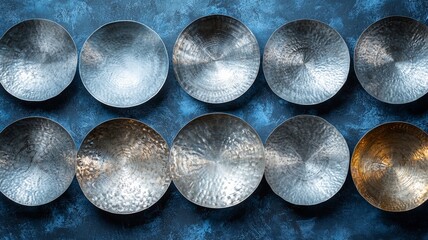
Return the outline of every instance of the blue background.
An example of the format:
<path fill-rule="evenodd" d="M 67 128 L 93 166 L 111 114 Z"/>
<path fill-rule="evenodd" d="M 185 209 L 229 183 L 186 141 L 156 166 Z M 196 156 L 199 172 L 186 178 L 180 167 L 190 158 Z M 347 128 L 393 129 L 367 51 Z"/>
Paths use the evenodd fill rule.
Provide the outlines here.
<path fill-rule="evenodd" d="M 179 239 L 225 238 L 246 239 L 261 238 L 265 239 L 284 238 L 356 239 L 371 238 L 397 239 L 401 238 L 428 239 L 428 204 L 406 213 L 391 213 L 383 212 L 369 205 L 358 193 L 349 175 L 344 187 L 336 196 L 327 202 L 313 207 L 298 207 L 287 203 L 273 193 L 264 179 L 254 194 L 244 202 L 232 208 L 216 210 L 199 207 L 185 200 L 172 184 L 163 198 L 148 210 L 130 216 L 120 216 L 107 213 L 97 209 L 85 198 L 75 179 L 65 194 L 50 204 L 38 207 L 25 207 L 16 204 L 0 195 L 0 238 L 40 238 L 44 237 L 77 238 L 116 238 Z M 89 131 L 99 123 L 114 117 L 129 117 L 139 119 L 155 128 L 170 144 L 178 130 L 194 117 L 207 112 L 222 111 L 232 113 L 248 121 L 259 133 L 263 141 L 274 128 L 286 119 L 299 114 L 313 114 L 323 117 L 336 126 L 345 137 L 351 150 L 363 134 L 373 127 L 384 122 L 396 120 L 407 121 L 427 130 L 428 100 L 426 96 L 415 102 L 404 105 L 389 105 L 376 100 L 367 94 L 359 84 L 352 69 L 345 85 L 335 97 L 324 103 L 314 106 L 300 106 L 285 102 L 275 95 L 268 87 L 261 70 L 254 84 L 246 94 L 231 103 L 220 105 L 206 104 L 193 99 L 182 90 L 176 81 L 170 64 L 170 73 L 164 86 L 158 95 L 147 103 L 130 109 L 118 109 L 106 106 L 96 101 L 84 88 L 77 73 L 72 84 L 60 96 L 42 103 L 30 103 L 17 100 L 0 88 L 0 129 L 22 117 L 37 115 L 52 118 L 69 130 L 78 146 Z M 0 33 L 4 33 L 9 27 L 23 20 L 31 18 L 46 18 L 58 22 L 68 30 L 74 39 L 79 51 L 84 41 L 95 29 L 108 22 L 123 19 L 130 19 L 142 22 L 156 31 L 164 41 L 171 59 L 172 48 L 180 31 L 192 21 L 199 17 L 210 14 L 226 14 L 239 19 L 251 29 L 258 39 L 262 53 L 267 40 L 274 30 L 286 22 L 303 18 L 316 19 L 327 23 L 338 31 L 344 38 L 352 54 L 358 36 L 370 24 L 388 15 L 403 15 L 412 17 L 426 24 L 428 20 L 428 1 L 370 0 L 345 1 L 339 0 L 305 0 L 223 1 L 164 1 L 94 0 L 90 1 L 46 0 L 1 0 L 0 7 L 2 14 L 0 22 Z"/>

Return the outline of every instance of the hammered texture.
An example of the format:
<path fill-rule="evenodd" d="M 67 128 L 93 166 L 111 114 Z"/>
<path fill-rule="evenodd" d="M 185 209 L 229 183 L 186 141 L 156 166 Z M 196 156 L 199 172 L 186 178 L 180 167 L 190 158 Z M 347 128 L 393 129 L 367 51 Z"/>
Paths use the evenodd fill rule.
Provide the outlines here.
<path fill-rule="evenodd" d="M 141 122 L 130 119 L 113 119 L 99 125 L 86 136 L 79 150 L 77 163 L 76 176 L 83 193 L 96 207 L 109 212 L 119 214 L 129 214 L 138 212 L 148 208 L 157 202 L 164 194 L 168 188 L 171 181 L 169 173 L 168 162 L 169 149 L 164 139 L 153 129 Z"/>
<path fill-rule="evenodd" d="M 411 102 L 416 100 L 424 95 L 428 92 L 428 26 L 410 18 L 394 16 L 382 19 L 369 26 L 362 34 L 356 44 L 354 62 L 356 75 L 364 89 L 371 95 L 381 101 L 393 104 L 401 104 Z"/>
<path fill-rule="evenodd" d="M 197 19 L 185 28 L 179 36 L 175 44 L 173 52 L 173 63 L 177 81 L 186 92 L 193 97 L 201 101 L 209 103 L 223 103 L 231 101 L 237 98 L 246 92 L 254 82 L 258 73 L 260 62 L 260 52 L 258 43 L 255 37 L 252 33 L 244 24 L 237 20 L 227 16 L 219 15 L 212 15 Z"/>
<path fill-rule="evenodd" d="M 170 167 L 173 180 L 176 187 L 190 201 L 198 205 L 211 208 L 223 208 L 235 205 L 246 199 L 258 186 L 262 178 L 265 165 L 263 145 L 257 133 L 244 121 L 236 117 L 225 114 L 209 114 L 197 118 L 188 123 L 178 134 L 174 140 L 170 156 Z"/>
<path fill-rule="evenodd" d="M 282 26 L 274 32 L 268 41 L 265 48 L 263 60 L 263 69 L 266 80 L 273 92 L 285 100 L 294 103 L 304 105 L 311 105 L 323 102 L 334 96 L 338 92 L 345 82 L 348 75 L 350 64 L 350 56 L 348 48 L 345 42 L 338 32 L 324 23 L 313 20 L 298 20 L 286 24 Z"/>
<path fill-rule="evenodd" d="M 4 129 L 0 135 L 0 191 L 7 197 L 13 201 L 23 205 L 34 206 L 45 204 L 54 200 L 67 190 L 73 179 L 75 173 L 76 151 L 75 145 L 73 140 L 67 131 L 57 123 L 45 118 L 32 117 L 19 120 L 13 123 Z"/>
<path fill-rule="evenodd" d="M 107 24 L 96 30 L 87 40 L 83 46 L 80 58 L 80 75 L 83 83 L 92 96 L 101 102 L 107 105 L 124 108 L 139 105 L 146 102 L 158 93 L 166 81 L 169 67 L 168 55 L 163 42 L 159 36 L 151 29 L 143 24 L 131 21 L 120 21 Z"/>
<path fill-rule="evenodd" d="M 428 137 L 426 133 L 417 127 L 407 123 L 401 122 L 394 122 L 381 125 L 368 132 L 359 142 L 355 148 L 351 162 L 351 172 L 353 180 L 360 194 L 371 204 L 376 207 L 386 211 L 398 212 L 410 210 L 417 207 L 425 202 L 428 198 Z"/>
<path fill-rule="evenodd" d="M 288 202 L 298 205 L 313 205 L 321 203 L 331 198 L 340 190 L 346 179 L 348 173 L 350 153 L 346 141 L 338 130 L 332 125 L 323 119 L 319 117 L 307 115 L 300 115 L 287 120 L 273 131 L 268 138 L 265 145 L 266 163 L 265 177 L 274 192 Z"/>
<path fill-rule="evenodd" d="M 56 23 L 48 20 L 35 19 L 21 22 L 10 29 L 4 34 L 0 41 L 0 82 L 7 92 L 20 99 L 30 101 L 43 101 L 56 96 L 62 92 L 73 80 L 76 70 L 78 60 L 76 47 L 71 37 L 63 27 Z"/>

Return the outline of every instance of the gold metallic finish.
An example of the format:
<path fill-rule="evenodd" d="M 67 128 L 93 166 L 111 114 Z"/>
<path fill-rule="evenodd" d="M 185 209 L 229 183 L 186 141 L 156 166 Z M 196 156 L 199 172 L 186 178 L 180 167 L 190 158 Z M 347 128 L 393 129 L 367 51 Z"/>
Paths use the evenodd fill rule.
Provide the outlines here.
<path fill-rule="evenodd" d="M 402 122 L 394 122 L 381 125 L 371 130 L 360 140 L 355 149 L 351 162 L 351 172 L 353 180 L 360 194 L 371 204 L 376 207 L 386 211 L 396 212 L 407 211 L 417 207 L 423 203 L 428 199 L 428 136 L 424 131 L 413 125 Z"/>
<path fill-rule="evenodd" d="M 78 156 L 76 177 L 84 194 L 95 206 L 106 211 L 117 214 L 129 214 L 138 212 L 148 208 L 154 204 L 161 198 L 168 188 L 170 183 L 170 177 L 168 169 L 168 146 L 165 140 L 153 129 L 141 122 L 130 119 L 121 118 L 108 121 L 99 125 L 86 136 L 78 152 Z"/>

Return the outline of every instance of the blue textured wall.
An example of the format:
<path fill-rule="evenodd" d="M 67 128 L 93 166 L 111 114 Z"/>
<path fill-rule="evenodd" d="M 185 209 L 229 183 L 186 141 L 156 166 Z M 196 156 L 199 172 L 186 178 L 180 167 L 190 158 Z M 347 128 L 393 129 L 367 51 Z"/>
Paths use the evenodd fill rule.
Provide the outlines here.
<path fill-rule="evenodd" d="M 40 238 L 44 237 L 79 238 L 87 237 L 114 238 L 180 239 L 225 238 L 245 239 L 302 238 L 337 239 L 381 238 L 390 239 L 399 238 L 428 239 L 428 211 L 427 204 L 407 213 L 393 214 L 377 210 L 361 198 L 348 175 L 348 179 L 340 192 L 330 201 L 315 207 L 297 207 L 286 203 L 274 194 L 264 180 L 254 194 L 244 202 L 232 208 L 220 210 L 205 209 L 192 204 L 183 198 L 173 185 L 159 202 L 144 212 L 129 216 L 117 216 L 99 210 L 87 201 L 75 180 L 63 196 L 48 205 L 32 208 L 20 206 L 0 195 L 0 238 Z M 43 103 L 27 103 L 15 99 L 0 88 L 0 128 L 22 117 L 33 115 L 45 116 L 56 120 L 69 130 L 79 146 L 88 131 L 105 120 L 116 117 L 129 117 L 139 119 L 157 129 L 170 144 L 178 130 L 193 118 L 201 114 L 214 111 L 225 111 L 241 117 L 254 126 L 264 141 L 274 128 L 289 117 L 299 114 L 314 114 L 325 118 L 337 127 L 343 134 L 352 150 L 361 136 L 371 128 L 383 122 L 395 120 L 408 121 L 428 131 L 428 96 L 410 104 L 397 106 L 382 103 L 369 96 L 361 87 L 352 69 L 346 85 L 333 99 L 315 106 L 299 106 L 285 102 L 273 94 L 268 87 L 261 71 L 255 83 L 245 95 L 232 103 L 221 105 L 209 105 L 194 100 L 181 89 L 174 77 L 171 63 L 170 74 L 161 92 L 152 100 L 141 106 L 129 109 L 117 109 L 105 106 L 92 98 L 84 88 L 78 76 L 60 96 Z M 329 24 L 342 34 L 352 52 L 358 36 L 368 25 L 381 18 L 390 15 L 406 15 L 428 24 L 428 1 L 400 0 L 317 0 L 211 1 L 207 0 L 165 1 L 93 0 L 89 1 L 75 0 L 1 0 L 0 34 L 19 21 L 31 18 L 46 18 L 58 22 L 69 31 L 80 49 L 87 36 L 102 24 L 118 19 L 130 19 L 142 22 L 158 32 L 164 41 L 171 57 L 173 45 L 180 31 L 194 19 L 209 14 L 226 14 L 238 18 L 250 28 L 258 39 L 262 51 L 270 34 L 281 25 L 292 20 L 304 18 L 318 19 Z"/>

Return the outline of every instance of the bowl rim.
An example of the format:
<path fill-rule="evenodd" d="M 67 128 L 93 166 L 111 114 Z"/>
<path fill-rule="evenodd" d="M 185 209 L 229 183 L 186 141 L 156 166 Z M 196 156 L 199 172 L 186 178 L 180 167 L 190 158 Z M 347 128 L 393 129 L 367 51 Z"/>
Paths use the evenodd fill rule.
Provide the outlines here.
<path fill-rule="evenodd" d="M 421 128 L 414 124 L 404 121 L 389 121 L 382 123 L 378 124 L 371 128 L 362 135 L 354 147 L 350 162 L 350 169 L 349 169 L 352 180 L 352 181 L 360 196 L 367 202 L 374 207 L 380 210 L 387 212 L 404 212 L 412 210 L 417 208 L 423 205 L 428 199 L 428 197 L 421 203 L 418 205 L 411 208 L 403 209 L 405 210 L 384 209 L 379 206 L 375 205 L 375 203 L 370 201 L 362 194 L 360 190 L 357 186 L 356 182 L 354 179 L 354 174 L 355 174 L 352 167 L 352 163 L 354 160 L 354 156 L 356 153 L 357 148 L 359 147 L 360 143 L 368 134 L 372 133 L 372 131 L 385 126 L 390 125 L 403 124 L 411 127 L 414 128 L 424 134 L 428 139 L 428 133 Z"/>
<path fill-rule="evenodd" d="M 29 22 L 41 22 L 52 23 L 56 27 L 58 27 L 64 31 L 71 41 L 74 52 L 73 60 L 74 70 L 72 74 L 71 73 L 71 78 L 66 81 L 65 87 L 60 91 L 47 98 L 39 99 L 33 99 L 19 96 L 14 93 L 9 90 L 11 89 L 6 88 L 0 77 L 0 84 L 6 92 L 7 92 L 12 96 L 20 100 L 30 102 L 36 102 L 38 103 L 46 101 L 56 97 L 62 93 L 70 86 L 77 74 L 78 62 L 79 57 L 78 54 L 77 46 L 73 38 L 68 30 L 63 26 L 56 21 L 44 18 L 30 18 L 22 20 L 16 23 L 10 27 L 2 34 L 0 38 L 0 43 L 6 35 L 12 30 L 16 27 L 22 24 Z"/>
<path fill-rule="evenodd" d="M 173 148 L 175 145 L 175 140 L 184 129 L 191 123 L 201 118 L 202 118 L 214 115 L 221 116 L 230 117 L 241 121 L 245 125 L 254 133 L 260 144 L 262 152 L 261 151 L 262 156 L 263 166 L 263 173 L 257 183 L 253 188 L 248 195 L 243 198 L 238 202 L 230 205 L 225 206 L 221 206 L 203 205 L 189 198 L 176 184 L 171 170 L 170 169 L 171 175 L 171 180 L 175 187 L 182 196 L 190 202 L 198 206 L 210 209 L 224 209 L 232 207 L 242 203 L 250 197 L 256 190 L 259 186 L 263 178 L 266 166 L 265 151 L 262 141 L 257 131 L 246 121 L 242 118 L 227 112 L 211 112 L 205 113 L 200 115 L 193 118 L 189 121 L 182 127 L 180 129 L 177 133 L 173 139 L 170 150 L 169 157 L 169 166 L 171 169 L 172 160 L 171 162 L 172 156 L 171 158 Z"/>
<path fill-rule="evenodd" d="M 387 101 L 375 95 L 368 91 L 367 90 L 365 84 L 364 86 L 360 80 L 361 79 L 363 79 L 358 72 L 356 65 L 357 60 L 359 53 L 358 53 L 360 41 L 365 34 L 370 31 L 373 26 L 375 26 L 381 22 L 391 19 L 397 19 L 401 21 L 407 19 L 405 20 L 409 20 L 426 27 L 428 33 L 428 26 L 426 25 L 422 22 L 414 18 L 408 16 L 402 15 L 390 15 L 388 16 L 382 17 L 366 26 L 365 28 L 356 40 L 353 52 L 353 61 L 352 61 L 354 69 L 355 75 L 360 85 L 365 91 L 367 93 L 371 96 L 377 100 L 382 102 L 385 103 L 393 105 L 402 105 L 417 101 L 428 93 L 428 87 L 424 94 L 414 99 L 409 101 L 399 102 Z"/>
<path fill-rule="evenodd" d="M 349 170 L 351 159 L 351 153 L 349 145 L 346 140 L 346 139 L 340 131 L 331 123 L 325 119 L 321 117 L 316 115 L 306 114 L 302 114 L 300 115 L 296 115 L 289 118 L 285 120 L 279 124 L 271 131 L 266 139 L 266 143 L 264 145 L 265 149 L 265 153 L 266 151 L 268 141 L 273 134 L 282 126 L 286 123 L 292 120 L 300 118 L 312 118 L 324 123 L 326 125 L 331 127 L 337 132 L 339 137 L 342 139 L 346 146 L 346 153 L 347 157 L 346 160 L 347 164 L 346 171 L 346 176 L 341 183 L 340 187 L 337 190 L 334 194 L 322 201 L 318 201 L 317 203 L 313 204 L 300 204 L 291 202 L 285 199 L 278 193 L 272 187 L 271 183 L 265 175 L 265 178 L 269 186 L 275 194 L 279 196 L 282 199 L 287 202 L 297 206 L 315 206 L 323 203 L 331 199 L 337 194 L 341 191 L 349 175 Z"/>
<path fill-rule="evenodd" d="M 35 207 L 47 205 L 61 197 L 70 187 L 75 177 L 75 173 L 77 166 L 77 151 L 76 144 L 72 136 L 68 130 L 62 125 L 57 121 L 47 117 L 35 115 L 31 115 L 31 116 L 24 117 L 14 120 L 5 126 L 0 132 L 0 137 L 2 137 L 3 133 L 7 128 L 11 127 L 17 123 L 24 120 L 33 120 L 38 119 L 50 122 L 57 125 L 63 131 L 64 131 L 71 141 L 73 145 L 73 148 L 69 150 L 73 151 L 72 152 L 72 157 L 74 161 L 73 168 L 74 168 L 72 177 L 65 184 L 67 187 L 64 188 L 59 195 L 49 201 L 39 204 L 28 204 L 14 200 L 0 191 L 3 196 L 12 201 L 15 203 L 25 206 L 30 207 Z"/>
<path fill-rule="evenodd" d="M 342 90 L 348 79 L 351 65 L 351 56 L 350 49 L 343 37 L 335 28 L 324 22 L 316 19 L 308 18 L 302 18 L 287 22 L 277 27 L 269 37 L 264 47 L 262 64 L 263 74 L 266 81 L 269 87 L 274 94 L 284 100 L 291 103 L 304 106 L 311 106 L 319 104 L 328 101 L 334 97 Z M 266 76 L 265 72 L 267 71 L 263 70 L 267 68 L 265 59 L 266 49 L 272 44 L 273 38 L 279 31 L 293 24 L 300 23 L 304 22 L 309 22 L 319 24 L 327 29 L 331 30 L 338 36 L 344 47 L 346 47 L 347 57 L 347 71 L 346 76 L 342 84 L 335 93 L 324 99 L 316 102 L 310 103 L 305 103 L 289 100 L 291 99 L 286 99 L 281 96 L 272 90 L 274 89 L 270 82 Z"/>
<path fill-rule="evenodd" d="M 133 20 L 128 19 L 124 20 L 116 20 L 105 23 L 95 29 L 85 40 L 80 50 L 78 58 L 79 59 L 79 76 L 82 83 L 87 92 L 94 98 L 99 102 L 107 106 L 122 109 L 135 107 L 146 103 L 158 94 L 164 86 L 168 77 L 169 73 L 170 61 L 166 46 L 163 40 L 158 33 L 147 25 L 141 22 Z M 80 70 L 83 66 L 82 55 L 84 51 L 87 44 L 94 35 L 100 30 L 108 26 L 115 24 L 135 24 L 144 28 L 154 35 L 159 41 L 163 47 L 163 51 L 166 57 L 165 62 L 166 66 L 165 77 L 159 78 L 162 82 L 159 88 L 149 97 L 145 100 L 132 104 L 124 105 L 120 105 L 112 104 L 103 100 L 98 97 L 90 90 L 85 82 L 84 77 L 85 73 L 83 73 Z"/>
<path fill-rule="evenodd" d="M 167 142 L 163 136 L 155 129 L 150 125 L 140 120 L 132 118 L 126 117 L 117 117 L 108 119 L 99 123 L 89 131 L 85 135 L 77 151 L 76 158 L 76 166 L 75 173 L 77 182 L 81 191 L 85 197 L 92 205 L 101 210 L 112 214 L 123 215 L 127 215 L 136 214 L 148 209 L 152 207 L 157 203 L 163 198 L 170 187 L 172 181 L 171 178 L 171 174 L 169 168 L 169 158 L 170 148 Z M 100 126 L 110 122 L 114 122 L 115 121 L 132 121 L 138 124 L 142 124 L 148 128 L 156 134 L 162 139 L 165 144 L 167 148 L 166 161 L 167 165 L 166 166 L 167 171 L 168 183 L 165 187 L 165 190 L 161 193 L 159 198 L 153 203 L 147 207 L 141 208 L 137 211 L 133 211 L 117 212 L 110 209 L 106 209 L 94 203 L 83 189 L 82 185 L 80 181 L 77 176 L 77 169 L 78 171 L 77 163 L 79 160 L 80 150 L 85 141 L 91 133 L 92 133 Z"/>
<path fill-rule="evenodd" d="M 172 49 L 172 62 L 174 75 L 176 82 L 178 82 L 180 86 L 188 95 L 197 100 L 201 102 L 210 104 L 217 105 L 228 103 L 233 101 L 237 99 L 246 93 L 253 85 L 257 78 L 260 72 L 261 59 L 261 55 L 260 46 L 256 37 L 249 27 L 237 18 L 224 14 L 211 14 L 199 17 L 193 20 L 182 29 L 178 35 Z M 257 73 L 251 81 L 250 86 L 244 91 L 235 97 L 226 101 L 219 101 L 221 102 L 213 101 L 208 101 L 190 94 L 184 87 L 177 72 L 176 59 L 177 50 L 179 41 L 184 32 L 188 30 L 191 26 L 205 19 L 215 18 L 216 17 L 226 19 L 230 19 L 236 22 L 244 28 L 253 39 L 254 43 L 257 47 L 258 62 Z"/>

